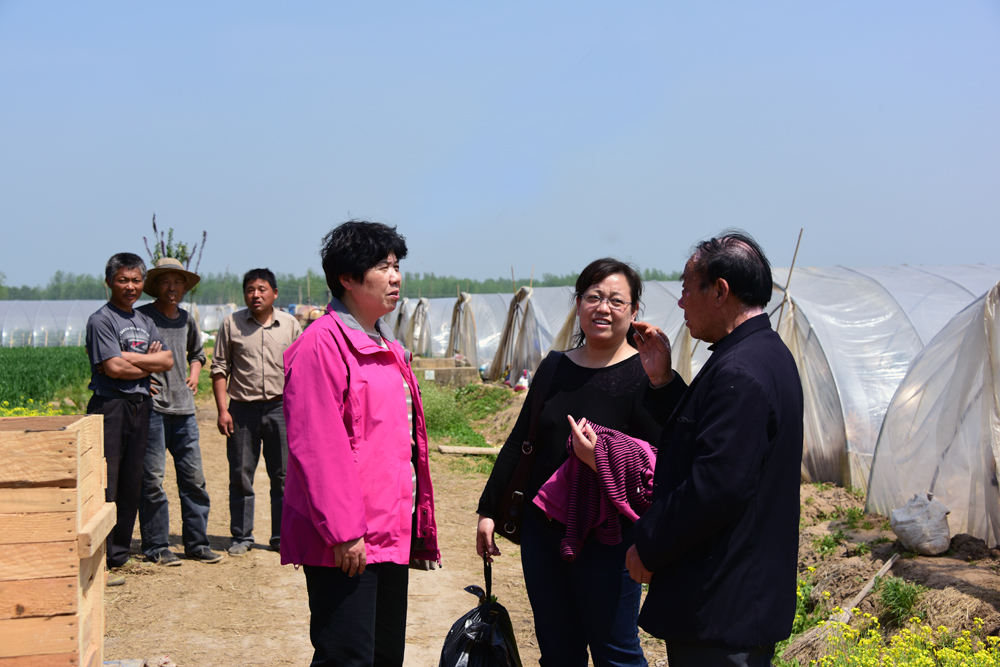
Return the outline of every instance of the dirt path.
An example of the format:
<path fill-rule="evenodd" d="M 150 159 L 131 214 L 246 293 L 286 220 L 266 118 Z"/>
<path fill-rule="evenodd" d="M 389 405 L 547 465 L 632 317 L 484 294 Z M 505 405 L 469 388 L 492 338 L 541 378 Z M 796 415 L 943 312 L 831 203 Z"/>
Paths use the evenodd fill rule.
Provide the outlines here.
<path fill-rule="evenodd" d="M 153 665 L 166 655 L 180 667 L 227 665 L 307 665 L 312 653 L 308 635 L 308 604 L 304 575 L 290 566 L 280 566 L 278 554 L 261 545 L 242 557 L 226 557 L 218 564 L 185 562 L 179 567 L 165 567 L 143 563 L 130 567 L 125 587 L 106 589 L 107 624 L 105 646 L 105 660 L 147 658 Z M 483 476 L 454 471 L 446 455 L 433 454 L 431 462 L 436 494 L 437 514 L 444 568 L 433 572 L 411 571 L 406 658 L 407 667 L 437 666 L 445 635 L 453 622 L 475 605 L 475 598 L 461 589 L 470 584 L 482 584 L 482 565 L 474 551 L 474 508 L 484 481 Z M 227 493 L 228 464 L 225 453 L 225 440 L 216 430 L 214 406 L 202 399 L 197 407 L 207 488 L 213 503 L 208 525 L 212 549 L 223 553 L 230 542 Z M 510 611 L 524 664 L 537 664 L 537 650 L 516 547 L 510 545 L 494 567 L 495 593 Z M 255 532 L 259 542 L 269 535 L 268 480 L 262 460 L 254 481 L 257 495 Z M 171 547 L 181 555 L 180 514 L 172 465 L 168 465 L 166 485 L 171 505 Z M 138 551 L 138 526 L 132 550 Z"/>
<path fill-rule="evenodd" d="M 165 655 L 179 667 L 308 665 L 312 653 L 308 633 L 309 609 L 303 573 L 290 566 L 280 566 L 278 554 L 263 546 L 240 558 L 228 557 L 213 565 L 185 561 L 181 568 L 141 564 L 131 567 L 125 587 L 106 589 L 107 622 L 105 660 L 145 658 L 157 666 Z M 405 665 L 409 667 L 436 667 L 443 642 L 452 623 L 475 605 L 475 598 L 461 589 L 470 584 L 482 584 L 482 565 L 474 550 L 474 509 L 486 478 L 453 458 L 433 452 L 431 460 L 444 569 L 431 572 L 411 571 Z M 863 506 L 862 500 L 839 488 L 803 484 L 799 561 L 800 575 L 814 582 L 812 597 L 824 608 L 846 603 L 875 572 L 892 551 L 900 548 L 880 517 L 865 517 L 854 529 L 846 524 L 845 511 Z M 1000 634 L 1000 551 L 989 549 L 979 540 L 957 535 L 948 554 L 934 558 L 908 556 L 895 564 L 891 573 L 926 586 L 918 611 L 930 623 L 961 631 L 972 627 L 974 618 L 984 619 L 986 632 Z M 213 505 L 208 527 L 213 550 L 224 552 L 229 543 L 226 443 L 215 428 L 215 406 L 201 398 L 198 415 L 206 478 Z M 537 664 L 538 653 L 516 545 L 501 542 L 504 555 L 494 564 L 494 592 L 510 612 L 524 665 Z M 259 540 L 269 535 L 268 480 L 262 461 L 256 476 L 256 534 Z M 171 505 L 171 545 L 180 554 L 180 515 L 173 472 L 168 465 L 167 490 Z M 666 663 L 663 643 L 643 635 L 643 647 L 650 665 L 661 667 Z M 842 530 L 846 536 L 836 548 L 820 551 L 817 540 Z M 879 614 L 878 595 L 868 596 L 861 609 Z M 505 416 L 500 414 L 490 437 L 497 441 Z"/>

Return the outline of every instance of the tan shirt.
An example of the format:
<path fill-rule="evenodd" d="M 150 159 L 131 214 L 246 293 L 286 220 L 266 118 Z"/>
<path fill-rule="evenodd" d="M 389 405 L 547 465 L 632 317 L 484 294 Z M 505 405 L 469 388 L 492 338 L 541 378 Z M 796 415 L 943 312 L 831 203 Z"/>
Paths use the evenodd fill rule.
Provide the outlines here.
<path fill-rule="evenodd" d="M 211 371 L 211 376 L 224 375 L 228 380 L 227 392 L 231 399 L 241 401 L 267 401 L 282 398 L 284 384 L 283 353 L 302 332 L 299 322 L 291 315 L 274 308 L 272 322 L 265 327 L 258 323 L 249 309 L 240 310 L 226 318 L 217 333 Z"/>

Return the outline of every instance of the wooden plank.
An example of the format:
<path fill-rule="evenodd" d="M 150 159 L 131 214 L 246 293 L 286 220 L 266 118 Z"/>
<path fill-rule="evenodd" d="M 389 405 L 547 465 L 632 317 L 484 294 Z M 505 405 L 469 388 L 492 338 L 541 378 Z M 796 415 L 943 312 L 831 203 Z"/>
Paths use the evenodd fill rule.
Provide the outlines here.
<path fill-rule="evenodd" d="M 88 558 L 80 558 L 79 563 L 78 585 L 81 591 L 85 591 L 96 582 L 102 587 L 105 585 L 104 573 L 106 548 L 106 543 L 100 543 L 93 555 Z"/>
<path fill-rule="evenodd" d="M 102 641 L 93 643 L 85 650 L 80 653 L 84 656 L 81 662 L 81 667 L 101 667 L 103 655 L 103 648 Z"/>
<path fill-rule="evenodd" d="M 89 416 L 77 415 L 55 415 L 57 416 L 34 417 L 0 417 L 0 432 L 23 432 L 29 430 L 51 431 L 56 430 L 71 430 L 76 423 L 85 420 Z"/>
<path fill-rule="evenodd" d="M 0 488 L 0 514 L 73 511 L 77 510 L 77 491 L 71 488 L 49 487 L 39 487 L 35 488 Z"/>
<path fill-rule="evenodd" d="M 77 613 L 78 607 L 78 580 L 75 576 L 58 578 L 0 582 L 0 619 L 24 618 Z"/>
<path fill-rule="evenodd" d="M 79 667 L 78 654 L 72 653 L 40 655 L 0 658 L 0 667 Z"/>
<path fill-rule="evenodd" d="M 14 657 L 57 653 L 78 652 L 78 621 L 76 615 L 6 620 L 0 621 L 0 657 Z"/>
<path fill-rule="evenodd" d="M 103 467 L 86 476 L 78 479 L 77 490 L 79 500 L 78 513 L 78 526 L 81 528 L 95 516 L 98 511 L 102 508 L 106 495 L 102 475 Z"/>
<path fill-rule="evenodd" d="M 439 452 L 447 454 L 480 455 L 491 455 L 499 454 L 501 448 L 479 447 L 456 446 L 440 445 L 438 447 Z"/>
<path fill-rule="evenodd" d="M 0 514 L 0 545 L 23 543 L 46 542 L 56 542 L 76 539 L 77 535 L 76 525 L 77 521 L 75 510 L 68 512 L 17 514 Z"/>
<path fill-rule="evenodd" d="M 88 415 L 72 426 L 77 429 L 78 437 L 78 456 L 81 457 L 86 453 L 93 451 L 96 455 L 97 459 L 103 458 L 103 416 L 99 417 L 95 415 Z"/>
<path fill-rule="evenodd" d="M 0 485 L 41 485 L 75 487 L 77 476 L 77 445 L 74 433 L 58 432 L 7 432 L 0 434 L 0 460 L 3 464 L 0 468 Z"/>
<path fill-rule="evenodd" d="M 99 457 L 97 450 L 92 448 L 77 457 L 77 476 L 78 482 L 91 475 L 100 473 L 100 466 L 103 465 L 103 457 Z M 87 498 L 81 495 L 80 500 L 83 503 Z"/>
<path fill-rule="evenodd" d="M 79 643 L 81 656 L 87 653 L 87 647 L 95 643 L 101 645 L 103 641 L 104 627 L 104 595 L 105 587 L 104 564 L 104 550 L 101 548 L 95 571 L 95 575 L 87 585 L 79 587 L 79 611 L 78 616 L 81 620 L 81 629 Z"/>
<path fill-rule="evenodd" d="M 57 578 L 78 575 L 79 563 L 77 541 L 59 542 L 16 544 L 4 547 L 3 556 L 0 560 L 0 581 Z"/>
<path fill-rule="evenodd" d="M 105 543 L 107 537 L 114 527 L 117 521 L 116 504 L 105 502 L 102 507 L 90 521 L 83 527 L 78 535 L 79 558 L 87 558 L 93 555 L 101 544 Z"/>

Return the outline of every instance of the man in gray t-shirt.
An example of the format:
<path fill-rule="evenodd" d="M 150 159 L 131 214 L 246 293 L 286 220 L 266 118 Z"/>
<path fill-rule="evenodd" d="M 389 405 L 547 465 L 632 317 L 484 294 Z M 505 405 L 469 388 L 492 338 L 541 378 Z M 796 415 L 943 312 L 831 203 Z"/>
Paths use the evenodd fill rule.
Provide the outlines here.
<path fill-rule="evenodd" d="M 173 258 L 161 258 L 148 273 L 144 291 L 156 299 L 138 310 L 152 319 L 165 342 L 173 353 L 173 369 L 153 376 L 160 386 L 154 398 L 143 470 L 142 496 L 138 507 L 142 550 L 147 560 L 163 565 L 180 565 L 181 561 L 169 548 L 169 513 L 167 496 L 163 488 L 167 450 L 171 453 L 174 462 L 181 508 L 183 545 L 186 558 L 207 563 L 219 562 L 222 556 L 210 550 L 207 529 L 210 504 L 202 466 L 194 399 L 201 369 L 206 361 L 198 325 L 194 317 L 178 307 L 184 295 L 200 281 L 199 275 L 185 269 L 181 262 Z"/>
<path fill-rule="evenodd" d="M 86 331 L 86 345 L 92 369 L 90 388 L 94 393 L 87 406 L 87 414 L 103 414 L 104 450 L 107 467 L 106 501 L 117 503 L 117 524 L 108 536 L 106 557 L 109 568 L 119 567 L 127 562 L 139 502 L 143 460 L 145 452 L 150 410 L 150 374 L 171 370 L 174 358 L 150 318 L 132 308 L 142 291 L 146 273 L 142 259 L 133 253 L 120 253 L 111 257 L 105 268 L 105 280 L 111 292 L 111 299 L 88 319 Z M 107 585 L 124 584 L 124 577 L 111 573 Z"/>

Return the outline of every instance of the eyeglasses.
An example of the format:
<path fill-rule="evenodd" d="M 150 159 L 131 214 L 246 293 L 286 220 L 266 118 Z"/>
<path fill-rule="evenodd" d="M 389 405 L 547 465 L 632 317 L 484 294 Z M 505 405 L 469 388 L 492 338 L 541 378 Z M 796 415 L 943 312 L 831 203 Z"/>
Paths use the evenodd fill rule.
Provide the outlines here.
<path fill-rule="evenodd" d="M 602 302 L 606 302 L 611 309 L 618 312 L 624 312 L 632 303 L 618 297 L 605 298 L 595 294 L 587 294 L 582 297 L 584 303 L 590 308 L 597 308 Z"/>

